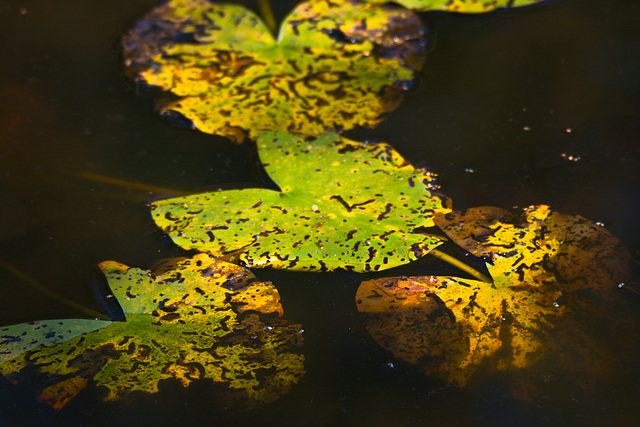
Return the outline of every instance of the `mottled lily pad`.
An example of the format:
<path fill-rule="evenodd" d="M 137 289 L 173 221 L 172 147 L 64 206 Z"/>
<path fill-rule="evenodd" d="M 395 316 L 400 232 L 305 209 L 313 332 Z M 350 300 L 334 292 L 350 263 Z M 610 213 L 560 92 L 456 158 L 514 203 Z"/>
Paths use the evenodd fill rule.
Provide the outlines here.
<path fill-rule="evenodd" d="M 425 50 L 424 29 L 419 18 L 409 10 L 388 5 L 373 5 L 350 0 L 311 0 L 300 4 L 285 18 L 276 41 L 254 12 L 239 5 L 217 4 L 204 0 L 172 0 L 155 8 L 136 23 L 123 39 L 123 54 L 128 71 L 138 83 L 161 88 L 174 96 L 158 104 L 160 115 L 187 118 L 195 128 L 207 133 L 223 135 L 241 143 L 248 133 L 252 138 L 264 131 L 287 131 L 307 135 L 317 135 L 327 130 L 346 130 L 358 126 L 373 127 L 379 123 L 381 114 L 395 109 L 405 89 L 410 86 L 416 72 L 423 63 Z"/>
<path fill-rule="evenodd" d="M 582 374 L 611 370 L 616 364 L 613 353 L 597 336 L 604 322 L 611 319 L 610 306 L 621 300 L 616 286 L 628 278 L 629 256 L 622 244 L 602 227 L 583 218 L 551 212 L 547 205 L 528 208 L 521 217 L 496 208 L 476 208 L 439 217 L 436 221 L 453 240 L 472 253 L 491 259 L 487 267 L 495 282 L 491 284 L 469 279 L 430 276 L 375 279 L 361 283 L 356 299 L 359 311 L 368 314 L 367 327 L 378 343 L 402 360 L 419 365 L 428 373 L 434 373 L 463 387 L 479 372 L 528 368 L 543 360 L 555 360 L 558 371 L 574 369 Z"/>
<path fill-rule="evenodd" d="M 1 329 L 0 350 L 16 347 L 15 343 L 27 335 L 31 343 L 38 341 L 40 345 L 22 352 L 15 351 L 0 364 L 0 372 L 14 384 L 34 377 L 34 371 L 46 379 L 39 399 L 60 410 L 89 383 L 106 389 L 105 401 L 129 397 L 132 392 L 156 393 L 160 381 L 171 379 L 179 381 L 185 387 L 198 380 L 209 379 L 226 386 L 231 399 L 243 407 L 276 400 L 304 375 L 303 358 L 298 352 L 301 343 L 300 326 L 286 323 L 278 318 L 282 313 L 277 290 L 271 284 L 257 281 L 251 273 L 240 267 L 217 260 L 206 254 L 199 254 L 191 258 L 180 258 L 166 261 L 150 272 L 111 261 L 100 263 L 101 267 L 126 316 L 126 322 L 91 321 L 100 329 L 80 335 L 67 332 L 77 325 L 86 325 L 86 320 L 69 319 L 11 326 Z M 230 404 L 224 395 L 211 404 Z M 44 323 L 50 329 L 37 337 Z M 53 345 L 49 338 L 52 333 L 59 337 Z"/>
<path fill-rule="evenodd" d="M 412 10 L 423 12 L 430 11 L 441 11 L 463 13 L 482 13 L 489 12 L 500 9 L 508 9 L 526 7 L 544 2 L 549 0 L 396 0 L 395 2 L 404 6 Z M 386 3 L 388 0 L 363 0 L 372 3 Z"/>
<path fill-rule="evenodd" d="M 611 297 L 612 284 L 616 285 L 627 280 L 629 273 L 629 255 L 622 242 L 597 223 L 576 215 L 568 215 L 551 211 L 550 206 L 541 205 L 528 208 L 521 217 L 496 207 L 481 207 L 436 216 L 435 223 L 459 246 L 478 257 L 485 257 L 494 264 L 494 269 L 499 268 L 504 264 L 504 275 L 518 275 L 519 281 L 527 280 L 530 273 L 537 276 L 542 269 L 555 281 L 562 284 L 564 293 L 571 293 L 587 288 L 597 296 L 605 299 Z"/>
<path fill-rule="evenodd" d="M 356 271 L 383 270 L 407 263 L 423 256 L 443 242 L 440 238 L 419 233 L 423 227 L 433 227 L 433 215 L 448 212 L 444 198 L 435 193 L 435 175 L 425 170 L 414 168 L 388 145 L 383 143 L 369 144 L 354 142 L 333 133 L 324 134 L 316 139 L 307 139 L 284 133 L 266 133 L 258 139 L 258 151 L 266 171 L 280 189 L 247 189 L 213 192 L 158 201 L 151 205 L 153 220 L 179 245 L 186 249 L 195 249 L 219 256 L 241 251 L 232 258 L 249 267 L 271 267 L 284 269 L 326 271 L 341 268 Z"/>
<path fill-rule="evenodd" d="M 7 327 L 0 327 L 0 363 L 10 360 L 38 346 L 50 346 L 60 342 L 64 342 L 83 334 L 108 326 L 112 322 L 101 320 L 79 319 L 72 319 L 64 320 L 55 320 L 39 321 L 14 325 Z"/>

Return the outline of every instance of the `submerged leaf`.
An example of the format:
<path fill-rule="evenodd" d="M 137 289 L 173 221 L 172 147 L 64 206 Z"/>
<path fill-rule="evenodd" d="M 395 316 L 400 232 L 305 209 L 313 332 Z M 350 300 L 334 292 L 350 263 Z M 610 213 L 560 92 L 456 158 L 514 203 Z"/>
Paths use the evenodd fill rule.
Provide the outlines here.
<path fill-rule="evenodd" d="M 425 50 L 424 29 L 419 18 L 409 10 L 390 6 L 361 3 L 354 0 L 311 0 L 300 4 L 284 19 L 277 41 L 253 12 L 239 5 L 217 4 L 204 0 L 172 0 L 152 10 L 131 29 L 123 39 L 123 53 L 128 70 L 138 82 L 168 91 L 175 97 L 159 106 L 160 113 L 169 117 L 177 115 L 187 118 L 195 128 L 207 133 L 222 135 L 242 143 L 247 133 L 252 137 L 264 131 L 286 131 L 314 136 L 328 130 L 346 130 L 358 126 L 373 127 L 379 123 L 381 114 L 395 109 L 405 88 L 411 85 L 415 72 L 423 63 Z"/>
<path fill-rule="evenodd" d="M 409 9 L 422 12 L 431 11 L 441 11 L 463 13 L 481 13 L 490 12 L 499 9 L 510 9 L 531 6 L 548 0 L 449 0 L 395 0 L 395 2 Z M 388 0 L 363 0 L 372 3 L 386 3 Z"/>
<path fill-rule="evenodd" d="M 39 398 L 57 409 L 61 408 L 90 382 L 106 388 L 105 400 L 121 399 L 135 391 L 157 393 L 159 380 L 176 379 L 185 387 L 195 381 L 207 378 L 226 385 L 234 399 L 242 398 L 241 406 L 251 406 L 256 403 L 273 401 L 295 384 L 304 373 L 303 357 L 297 353 L 301 340 L 299 325 L 290 325 L 276 318 L 283 313 L 277 291 L 271 284 L 257 281 L 251 273 L 240 267 L 217 260 L 204 253 L 190 258 L 181 258 L 164 262 L 151 272 L 109 261 L 100 264 L 126 316 L 126 322 L 101 322 L 104 328 L 74 338 L 69 336 L 53 345 L 43 345 L 11 359 L 0 365 L 0 372 L 14 383 L 20 382 L 35 370 L 47 378 L 46 386 Z M 4 328 L 4 333 L 28 329 L 28 324 Z M 64 328 L 81 321 L 64 320 Z M 218 403 L 229 404 L 222 395 Z"/>
<path fill-rule="evenodd" d="M 496 208 L 476 208 L 439 217 L 435 220 L 452 239 L 475 255 L 489 257 L 488 269 L 495 282 L 490 284 L 468 279 L 429 276 L 405 278 L 387 278 L 362 282 L 356 297 L 359 311 L 369 314 L 367 327 L 379 344 L 401 359 L 421 366 L 429 373 L 436 373 L 448 381 L 464 386 L 478 370 L 509 370 L 530 367 L 544 359 L 562 360 L 562 369 L 611 369 L 615 364 L 610 350 L 595 337 L 594 329 L 610 316 L 604 307 L 616 303 L 615 286 L 628 276 L 629 256 L 622 244 L 602 227 L 583 218 L 551 212 L 547 205 L 528 208 L 521 219 Z"/>
<path fill-rule="evenodd" d="M 272 267 L 285 269 L 326 271 L 341 268 L 357 271 L 383 270 L 407 263 L 424 255 L 443 242 L 440 238 L 419 233 L 418 227 L 433 227 L 433 215 L 449 212 L 443 197 L 431 192 L 435 187 L 435 175 L 425 170 L 414 168 L 386 143 L 368 144 L 354 142 L 330 132 L 310 141 L 286 133 L 267 133 L 258 140 L 259 154 L 267 172 L 280 189 L 245 189 L 207 193 L 159 201 L 151 205 L 153 219 L 182 248 L 206 251 L 218 256 L 237 251 L 243 252 L 237 258 L 248 267 Z"/>

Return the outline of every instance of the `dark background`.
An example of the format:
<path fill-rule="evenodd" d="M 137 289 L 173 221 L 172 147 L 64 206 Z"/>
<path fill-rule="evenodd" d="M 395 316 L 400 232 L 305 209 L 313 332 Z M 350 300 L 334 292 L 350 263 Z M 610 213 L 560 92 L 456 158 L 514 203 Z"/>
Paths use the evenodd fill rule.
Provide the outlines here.
<path fill-rule="evenodd" d="M 376 138 L 390 143 L 411 162 L 433 168 L 456 208 L 491 205 L 509 208 L 545 203 L 564 213 L 577 214 L 602 223 L 623 241 L 631 253 L 634 275 L 627 287 L 640 291 L 638 281 L 640 194 L 640 3 L 634 0 L 572 0 L 510 13 L 479 15 L 421 14 L 430 29 L 430 52 L 418 85 L 378 129 L 350 132 L 354 139 Z M 0 259 L 54 291 L 97 310 L 102 310 L 90 283 L 97 262 L 109 259 L 146 267 L 157 259 L 183 253 L 170 243 L 161 240 L 145 206 L 150 193 L 84 179 L 80 174 L 91 173 L 184 191 L 200 191 L 231 183 L 255 181 L 252 146 L 236 146 L 222 139 L 174 127 L 154 116 L 152 96 L 140 96 L 124 77 L 117 48 L 120 35 L 156 1 L 0 0 Z M 30 386 L 14 387 L 0 377 L 0 425 L 109 425 L 193 423 L 223 425 L 259 424 L 430 425 L 490 425 L 637 424 L 639 361 L 622 367 L 630 379 L 590 395 L 577 390 L 560 397 L 552 385 L 546 394 L 529 399 L 515 399 L 508 378 L 497 378 L 470 391 L 457 389 L 395 360 L 368 336 L 353 301 L 361 276 L 345 273 L 315 274 L 257 271 L 259 277 L 272 280 L 281 293 L 287 319 L 304 325 L 307 375 L 293 391 L 270 406 L 244 414 L 212 411 L 202 393 L 170 389 L 136 406 L 101 403 L 96 393 L 84 392 L 59 413 L 37 403 Z M 7 271 L 0 269 L 0 325 L 35 319 L 78 316 L 76 312 L 33 289 Z M 623 291 L 638 321 L 640 297 L 629 289 Z M 275 3 L 276 12 L 282 16 L 295 2 Z M 638 347 L 636 335 L 628 347 Z"/>

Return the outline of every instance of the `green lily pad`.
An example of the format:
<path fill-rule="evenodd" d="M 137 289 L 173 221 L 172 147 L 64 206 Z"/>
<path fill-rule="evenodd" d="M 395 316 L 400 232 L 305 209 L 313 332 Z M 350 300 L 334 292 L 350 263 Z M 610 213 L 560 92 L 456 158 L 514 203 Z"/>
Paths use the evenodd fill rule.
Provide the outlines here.
<path fill-rule="evenodd" d="M 83 319 L 78 319 L 64 320 L 54 320 L 38 321 L 14 325 L 7 327 L 0 327 L 0 364 L 16 357 L 23 353 L 39 346 L 50 346 L 57 343 L 67 341 L 75 337 L 107 326 L 111 323 L 110 321 Z"/>
<path fill-rule="evenodd" d="M 231 258 L 248 267 L 270 267 L 286 269 L 326 271 L 341 268 L 360 272 L 382 270 L 405 264 L 423 256 L 442 243 L 441 238 L 420 234 L 421 228 L 433 226 L 433 215 L 448 212 L 445 199 L 432 191 L 436 188 L 434 173 L 412 167 L 386 143 L 368 144 L 355 142 L 329 132 L 313 140 L 283 133 L 266 133 L 258 139 L 258 152 L 268 174 L 279 187 L 280 191 L 268 189 L 245 189 L 213 192 L 159 201 L 151 204 L 153 219 L 175 243 L 186 249 L 195 249 L 220 256 L 239 251 Z"/>
<path fill-rule="evenodd" d="M 317 135 L 327 130 L 346 130 L 358 126 L 374 127 L 381 121 L 380 115 L 396 108 L 405 89 L 411 85 L 416 71 L 423 65 L 425 49 L 424 29 L 420 20 L 412 11 L 387 5 L 373 5 L 350 0 L 311 0 L 300 4 L 285 18 L 276 41 L 254 12 L 239 5 L 217 4 L 204 0 L 172 0 L 155 8 L 136 23 L 123 39 L 123 54 L 127 70 L 137 82 L 169 91 L 174 99 L 158 104 L 160 115 L 186 117 L 195 128 L 207 133 L 223 135 L 241 143 L 247 134 L 253 138 L 262 131 L 286 131 L 307 135 Z"/>
<path fill-rule="evenodd" d="M 500 9 L 508 9 L 532 6 L 533 5 L 544 2 L 549 0 L 488 0 L 484 1 L 478 0 L 396 0 L 395 2 L 409 9 L 422 12 L 431 11 L 441 11 L 463 13 L 482 13 L 489 12 Z M 364 0 L 373 3 L 386 3 L 388 0 Z"/>
<path fill-rule="evenodd" d="M 99 264 L 126 316 L 126 322 L 111 322 L 97 321 L 101 328 L 78 336 L 74 334 L 63 336 L 52 345 L 43 338 L 40 346 L 6 359 L 0 366 L 0 372 L 13 383 L 24 381 L 36 372 L 45 378 L 45 387 L 38 398 L 59 410 L 91 382 L 106 389 L 105 400 L 123 399 L 133 392 L 157 393 L 159 381 L 171 379 L 179 381 L 185 387 L 198 380 L 209 379 L 226 386 L 231 400 L 241 399 L 239 406 L 250 407 L 259 402 L 271 402 L 289 390 L 304 374 L 303 357 L 297 351 L 302 342 L 299 325 L 288 324 L 278 318 L 282 311 L 277 290 L 271 284 L 257 281 L 251 273 L 241 267 L 223 262 L 205 254 L 199 254 L 191 258 L 173 259 L 148 272 L 111 261 Z M 11 337 L 21 335 L 33 325 L 17 325 L 3 328 L 0 352 L 15 341 Z M 53 321 L 48 323 L 56 335 L 64 334 L 75 325 L 82 325 L 87 321 L 67 319 L 60 323 Z M 220 396 L 216 404 L 230 404 L 224 396 Z M 42 330 L 34 326 L 28 333 L 32 336 Z"/>
<path fill-rule="evenodd" d="M 359 311 L 368 314 L 367 328 L 377 342 L 400 359 L 420 366 L 428 373 L 434 373 L 463 387 L 478 373 L 529 368 L 545 360 L 560 371 L 572 370 L 579 377 L 596 373 L 603 378 L 617 366 L 616 353 L 597 336 L 605 321 L 610 323 L 612 306 L 618 314 L 625 311 L 616 286 L 628 278 L 629 256 L 622 244 L 602 227 L 583 218 L 551 212 L 547 205 L 528 208 L 520 218 L 498 208 L 476 208 L 439 217 L 435 220 L 451 238 L 476 255 L 489 257 L 488 269 L 495 281 L 490 284 L 470 279 L 428 276 L 404 278 L 386 278 L 363 282 L 358 290 L 356 299 Z"/>

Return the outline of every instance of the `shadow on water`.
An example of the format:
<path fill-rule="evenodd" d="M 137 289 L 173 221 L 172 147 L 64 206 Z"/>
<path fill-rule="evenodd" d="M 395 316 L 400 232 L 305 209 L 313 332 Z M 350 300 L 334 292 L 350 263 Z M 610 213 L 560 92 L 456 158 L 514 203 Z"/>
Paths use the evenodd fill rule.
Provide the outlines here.
<path fill-rule="evenodd" d="M 638 290 L 640 247 L 640 154 L 638 118 L 640 109 L 640 5 L 625 0 L 560 2 L 525 13 L 470 16 L 439 14 L 424 18 L 438 29 L 418 87 L 377 129 L 349 132 L 351 138 L 389 141 L 405 158 L 439 172 L 443 192 L 453 199 L 455 208 L 489 205 L 507 207 L 546 203 L 556 210 L 600 221 L 629 248 L 633 261 L 632 289 Z M 161 194 L 78 178 L 79 174 L 88 173 L 189 192 L 253 180 L 251 150 L 214 137 L 174 128 L 153 115 L 152 98 L 137 95 L 122 75 L 115 45 L 122 31 L 157 2 L 120 0 L 105 4 L 75 0 L 29 2 L 0 1 L 0 42 L 3 47 L 0 87 L 0 258 L 54 291 L 98 311 L 105 311 L 93 294 L 90 278 L 98 262 L 109 259 L 146 267 L 158 259 L 184 254 L 179 248 L 161 239 L 149 216 L 145 200 Z M 186 390 L 168 381 L 154 397 L 140 397 L 135 404 L 101 402 L 103 390 L 88 388 L 58 413 L 34 400 L 38 384 L 26 383 L 16 387 L 0 377 L 0 425 L 128 425 L 139 424 L 302 425 L 596 425 L 633 425 L 640 422 L 635 404 L 639 396 L 640 359 L 623 359 L 622 374 L 593 392 L 551 381 L 538 396 L 526 395 L 519 375 L 499 374 L 469 390 L 461 390 L 394 359 L 369 336 L 354 304 L 355 292 L 363 275 L 341 272 L 326 274 L 296 273 L 257 270 L 258 278 L 270 280 L 279 288 L 288 321 L 303 323 L 307 374 L 293 390 L 273 404 L 245 413 L 210 409 L 208 401 L 215 398 L 216 386 L 206 382 Z M 36 318 L 73 317 L 79 313 L 36 291 L 6 271 L 0 270 L 0 325 Z M 640 311 L 640 297 L 630 290 L 623 290 L 637 321 Z M 635 349 L 638 336 L 621 347 L 621 352 Z M 435 263 L 411 268 L 440 269 Z M 292 2 L 281 2 L 281 15 Z"/>

